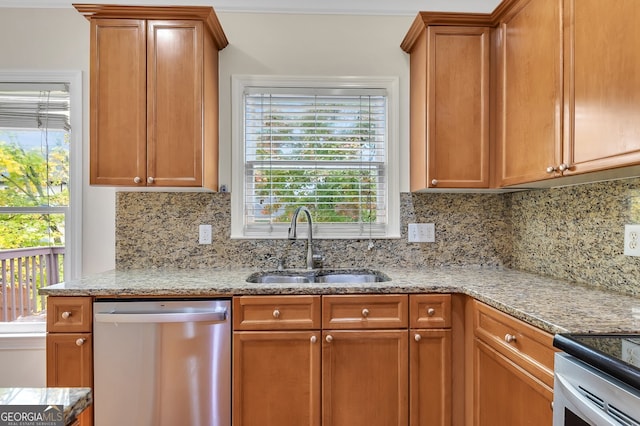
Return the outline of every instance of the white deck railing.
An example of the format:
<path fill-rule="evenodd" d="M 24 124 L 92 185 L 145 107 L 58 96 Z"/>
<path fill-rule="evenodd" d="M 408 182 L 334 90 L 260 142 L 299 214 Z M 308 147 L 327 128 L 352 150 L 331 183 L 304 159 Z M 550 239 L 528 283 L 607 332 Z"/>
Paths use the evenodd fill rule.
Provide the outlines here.
<path fill-rule="evenodd" d="M 44 296 L 37 295 L 39 288 L 57 283 L 62 280 L 63 269 L 64 247 L 36 247 L 29 248 L 6 250 L 0 250 L 0 322 L 14 321 L 19 318 L 36 314 L 46 309 Z"/>

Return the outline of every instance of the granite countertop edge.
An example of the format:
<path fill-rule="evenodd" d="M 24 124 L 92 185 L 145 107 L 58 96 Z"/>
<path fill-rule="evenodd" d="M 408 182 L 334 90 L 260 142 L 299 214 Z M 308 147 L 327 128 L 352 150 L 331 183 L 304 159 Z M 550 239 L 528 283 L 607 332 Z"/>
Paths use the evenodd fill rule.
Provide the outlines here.
<path fill-rule="evenodd" d="M 387 282 L 372 283 L 298 284 L 259 284 L 246 282 L 246 278 L 257 270 L 249 268 L 208 268 L 185 269 L 157 268 L 107 271 L 43 288 L 39 293 L 53 296 L 93 296 L 99 298 L 169 297 L 174 298 L 205 297 L 229 297 L 237 295 L 325 295 L 329 294 L 454 293 L 465 294 L 550 333 L 631 333 L 640 331 L 640 298 L 599 288 L 505 268 L 479 267 L 442 267 L 444 268 L 386 269 L 382 271 L 392 279 Z"/>

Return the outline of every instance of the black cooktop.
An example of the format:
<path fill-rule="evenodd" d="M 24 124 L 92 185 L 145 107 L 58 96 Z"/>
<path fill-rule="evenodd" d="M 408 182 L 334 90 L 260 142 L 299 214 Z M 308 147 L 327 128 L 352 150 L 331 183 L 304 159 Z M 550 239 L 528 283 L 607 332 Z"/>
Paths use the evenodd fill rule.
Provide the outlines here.
<path fill-rule="evenodd" d="M 553 341 L 554 346 L 592 366 L 622 381 L 635 388 L 640 390 L 640 334 L 556 334 Z"/>

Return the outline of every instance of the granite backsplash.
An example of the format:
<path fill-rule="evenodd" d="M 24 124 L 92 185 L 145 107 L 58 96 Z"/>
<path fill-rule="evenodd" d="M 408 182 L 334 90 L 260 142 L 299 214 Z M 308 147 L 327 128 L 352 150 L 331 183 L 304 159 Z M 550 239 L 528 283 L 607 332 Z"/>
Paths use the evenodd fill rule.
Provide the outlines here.
<path fill-rule="evenodd" d="M 325 258 L 324 265 L 328 267 L 366 267 L 383 269 L 387 267 L 475 266 L 508 267 L 602 287 L 634 295 L 640 295 L 640 259 L 623 256 L 623 233 L 625 223 L 640 223 L 640 178 L 504 194 L 401 193 L 401 239 L 375 240 L 373 249 L 367 250 L 368 240 L 316 240 L 316 246 Z M 242 266 L 258 268 L 276 268 L 276 258 L 284 258 L 286 267 L 304 267 L 304 241 L 274 240 L 230 240 L 230 193 L 160 192 L 118 192 L 116 205 L 116 264 L 118 269 L 125 269 L 170 266 L 184 268 Z M 436 243 L 407 243 L 407 223 L 436 223 Z M 198 225 L 207 223 L 212 225 L 213 241 L 211 245 L 198 245 Z"/>

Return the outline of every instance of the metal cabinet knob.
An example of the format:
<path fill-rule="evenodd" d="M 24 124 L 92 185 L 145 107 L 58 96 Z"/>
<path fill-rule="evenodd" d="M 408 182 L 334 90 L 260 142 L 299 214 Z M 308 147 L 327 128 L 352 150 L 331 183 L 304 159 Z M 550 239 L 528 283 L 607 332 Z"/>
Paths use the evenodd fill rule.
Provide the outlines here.
<path fill-rule="evenodd" d="M 81 346 L 85 343 L 86 339 L 84 338 L 78 338 L 75 342 L 77 346 Z"/>
<path fill-rule="evenodd" d="M 63 311 L 61 315 L 62 319 L 66 319 L 65 320 L 71 317 L 71 312 L 69 311 Z"/>
<path fill-rule="evenodd" d="M 367 308 L 364 308 L 362 311 L 362 316 L 366 318 L 367 317 L 368 317 L 370 312 L 369 311 Z"/>
<path fill-rule="evenodd" d="M 280 317 L 280 311 L 277 309 L 275 309 L 272 314 L 275 319 L 276 317 L 276 319 Z"/>
<path fill-rule="evenodd" d="M 138 184 L 142 182 L 142 179 L 138 176 L 137 176 L 133 179 L 134 183 Z"/>
<path fill-rule="evenodd" d="M 311 336 L 310 341 L 313 344 L 317 342 L 317 338 L 314 334 L 314 336 Z"/>
<path fill-rule="evenodd" d="M 325 339 L 327 343 L 331 343 L 333 340 L 333 339 L 332 335 L 327 335 L 325 338 Z"/>
<path fill-rule="evenodd" d="M 506 334 L 504 338 L 505 342 L 510 343 L 515 342 L 517 339 L 515 335 L 510 334 Z"/>
<path fill-rule="evenodd" d="M 436 311 L 435 310 L 434 308 L 428 308 L 427 311 L 427 315 L 430 316 L 434 316 Z"/>
<path fill-rule="evenodd" d="M 431 182 L 431 183 L 433 186 L 437 186 L 438 185 L 438 181 L 437 179 L 433 179 Z"/>
<path fill-rule="evenodd" d="M 420 334 L 415 334 L 414 339 L 417 342 L 421 341 L 421 337 L 422 338 Z"/>
<path fill-rule="evenodd" d="M 147 183 L 152 184 L 154 183 L 154 178 L 150 176 L 147 179 Z"/>
<path fill-rule="evenodd" d="M 546 173 L 550 174 L 555 172 L 556 171 L 556 167 L 552 166 L 550 166 L 546 168 Z"/>
<path fill-rule="evenodd" d="M 570 165 L 565 163 L 561 163 L 563 164 L 560 164 L 559 169 L 562 173 L 570 168 Z"/>

